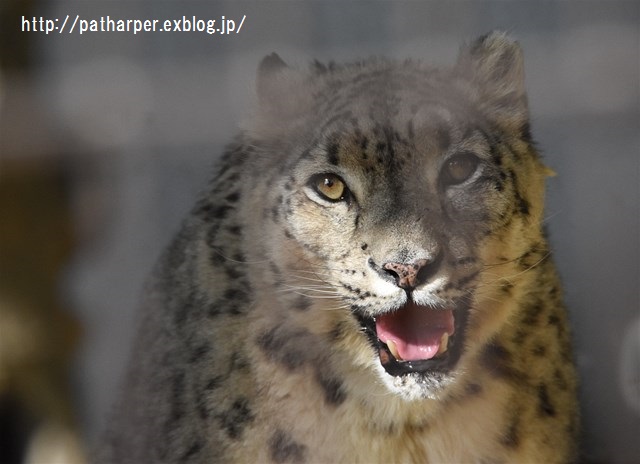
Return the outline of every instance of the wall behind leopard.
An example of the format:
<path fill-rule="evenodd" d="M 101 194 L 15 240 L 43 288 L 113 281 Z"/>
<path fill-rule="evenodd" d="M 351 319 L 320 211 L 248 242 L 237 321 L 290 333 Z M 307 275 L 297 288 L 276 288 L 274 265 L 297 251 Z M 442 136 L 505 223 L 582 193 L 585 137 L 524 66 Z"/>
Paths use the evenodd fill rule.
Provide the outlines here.
<path fill-rule="evenodd" d="M 115 395 L 133 333 L 135 310 L 145 276 L 206 181 L 211 166 L 251 107 L 255 67 L 263 55 L 276 50 L 287 62 L 304 66 L 311 59 L 340 61 L 371 55 L 423 58 L 434 63 L 451 64 L 462 40 L 468 40 L 495 28 L 508 31 L 523 44 L 534 135 L 548 165 L 559 174 L 548 183 L 547 225 L 565 286 L 573 323 L 581 378 L 586 450 L 591 462 L 632 463 L 640 457 L 640 228 L 640 126 L 639 75 L 640 3 L 617 1 L 567 2 L 363 2 L 195 2 L 78 2 L 55 0 L 35 4 L 37 17 L 95 19 L 177 19 L 186 18 L 244 20 L 240 33 L 210 35 L 204 32 L 88 33 L 33 33 L 31 56 L 35 71 L 27 81 L 5 74 L 3 89 L 20 100 L 26 122 L 35 112 L 41 116 L 36 128 L 27 123 L 14 130 L 14 140 L 49 138 L 62 147 L 73 176 L 74 213 L 81 242 L 62 282 L 66 297 L 86 328 L 74 373 L 77 412 L 88 444 L 94 442 Z"/>

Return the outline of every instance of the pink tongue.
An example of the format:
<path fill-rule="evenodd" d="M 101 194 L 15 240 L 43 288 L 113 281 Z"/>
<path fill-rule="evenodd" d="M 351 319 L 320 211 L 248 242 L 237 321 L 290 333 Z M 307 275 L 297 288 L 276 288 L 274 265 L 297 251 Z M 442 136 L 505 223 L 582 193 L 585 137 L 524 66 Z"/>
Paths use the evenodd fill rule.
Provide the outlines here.
<path fill-rule="evenodd" d="M 394 312 L 376 318 L 377 337 L 383 342 L 393 341 L 402 360 L 413 361 L 431 359 L 436 355 L 440 347 L 440 339 L 445 332 L 450 335 L 454 333 L 454 320 L 452 310 L 434 310 L 411 302 Z"/>

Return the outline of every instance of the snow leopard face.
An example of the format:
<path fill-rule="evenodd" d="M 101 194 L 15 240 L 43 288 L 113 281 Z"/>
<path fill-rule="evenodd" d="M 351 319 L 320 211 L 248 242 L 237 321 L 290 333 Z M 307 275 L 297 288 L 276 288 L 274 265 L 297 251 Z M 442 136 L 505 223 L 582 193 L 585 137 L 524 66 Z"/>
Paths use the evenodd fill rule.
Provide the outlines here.
<path fill-rule="evenodd" d="M 408 399 L 433 397 L 455 380 L 457 372 L 509 317 L 508 309 L 493 310 L 492 303 L 510 291 L 509 278 L 542 254 L 536 239 L 539 235 L 544 171 L 529 138 L 519 49 L 499 36 L 463 50 L 456 66 L 447 72 L 433 71 L 411 61 L 400 64 L 377 60 L 343 67 L 316 65 L 309 75 L 294 71 L 273 54 L 262 63 L 259 85 L 266 120 L 254 129 L 270 152 L 262 157 L 280 168 L 268 178 L 264 228 L 272 271 L 285 307 L 295 297 L 304 310 L 295 316 L 326 337 L 329 351 L 341 352 L 355 366 L 376 371 L 390 390 Z"/>

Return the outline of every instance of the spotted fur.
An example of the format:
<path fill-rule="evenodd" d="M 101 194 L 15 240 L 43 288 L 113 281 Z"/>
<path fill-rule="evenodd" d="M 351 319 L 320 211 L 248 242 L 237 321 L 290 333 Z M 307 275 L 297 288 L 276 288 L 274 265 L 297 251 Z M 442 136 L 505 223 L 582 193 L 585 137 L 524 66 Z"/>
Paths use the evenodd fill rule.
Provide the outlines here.
<path fill-rule="evenodd" d="M 275 53 L 264 59 L 258 73 L 258 108 L 254 118 L 223 156 L 215 177 L 158 266 L 149 289 L 128 379 L 101 455 L 104 463 L 177 462 L 268 462 L 565 463 L 575 461 L 578 424 L 570 338 L 558 280 L 542 228 L 544 179 L 550 171 L 543 166 L 531 141 L 520 47 L 502 33 L 492 33 L 462 48 L 455 66 L 436 70 L 418 62 L 375 59 L 344 65 L 315 63 L 307 72 L 288 67 Z M 426 312 L 454 307 L 458 344 L 445 366 L 405 370 L 394 373 L 384 366 L 394 356 L 372 339 L 372 323 L 412 301 Z"/>

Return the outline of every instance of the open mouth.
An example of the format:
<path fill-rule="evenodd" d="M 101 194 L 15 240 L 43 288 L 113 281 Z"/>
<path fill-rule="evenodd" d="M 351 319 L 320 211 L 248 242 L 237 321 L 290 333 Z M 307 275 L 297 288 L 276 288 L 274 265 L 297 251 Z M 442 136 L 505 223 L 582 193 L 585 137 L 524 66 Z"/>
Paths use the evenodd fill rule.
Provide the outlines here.
<path fill-rule="evenodd" d="M 373 346 L 378 352 L 381 364 L 389 375 L 398 376 L 413 373 L 445 372 L 451 369 L 460 357 L 466 314 L 461 308 L 437 309 L 421 306 L 410 301 L 396 310 L 373 318 L 357 313 L 357 317 Z"/>

